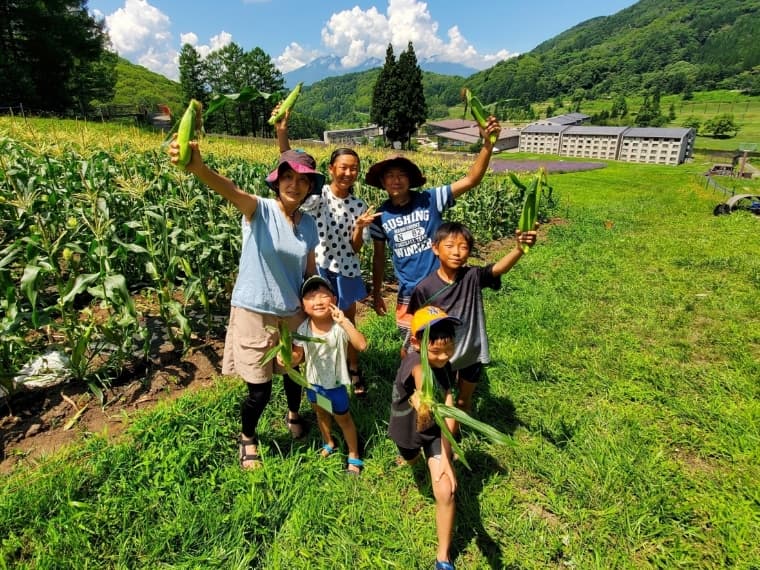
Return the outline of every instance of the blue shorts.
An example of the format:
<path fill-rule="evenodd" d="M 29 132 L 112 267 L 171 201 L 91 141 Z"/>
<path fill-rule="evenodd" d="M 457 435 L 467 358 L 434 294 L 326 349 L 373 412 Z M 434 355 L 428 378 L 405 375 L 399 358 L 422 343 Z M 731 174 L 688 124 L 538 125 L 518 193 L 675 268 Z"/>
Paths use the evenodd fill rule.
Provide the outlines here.
<path fill-rule="evenodd" d="M 307 389 L 306 393 L 309 403 L 316 404 L 316 394 L 318 392 L 322 396 L 326 398 L 332 403 L 333 414 L 342 415 L 349 411 L 349 398 L 347 388 L 343 385 L 330 389 L 326 389 L 320 386 L 313 385 L 313 389 Z"/>
<path fill-rule="evenodd" d="M 318 267 L 317 269 L 320 276 L 329 281 L 336 293 L 339 308 L 344 311 L 350 308 L 355 303 L 364 299 L 368 296 L 367 290 L 362 277 L 347 277 L 324 268 Z"/>

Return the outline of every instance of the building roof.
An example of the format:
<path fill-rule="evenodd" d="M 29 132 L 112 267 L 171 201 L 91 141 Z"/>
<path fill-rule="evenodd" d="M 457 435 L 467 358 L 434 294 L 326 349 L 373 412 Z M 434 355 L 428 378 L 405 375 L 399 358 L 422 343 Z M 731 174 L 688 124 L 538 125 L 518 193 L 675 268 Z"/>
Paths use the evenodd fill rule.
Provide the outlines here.
<path fill-rule="evenodd" d="M 523 128 L 521 132 L 531 134 L 559 134 L 563 131 L 568 128 L 566 125 L 552 124 L 530 124 Z"/>
<path fill-rule="evenodd" d="M 469 142 L 476 143 L 480 138 L 480 132 L 478 126 L 471 126 L 459 129 L 436 133 L 435 136 L 465 142 Z M 516 137 L 519 137 L 519 131 L 515 129 L 502 129 L 497 140 L 503 140 Z"/>
<path fill-rule="evenodd" d="M 638 137 L 661 138 L 673 138 L 680 139 L 688 135 L 693 129 L 676 127 L 669 128 L 653 127 L 632 127 L 625 132 L 624 137 Z"/>
<path fill-rule="evenodd" d="M 427 125 L 448 130 L 458 130 L 471 127 L 476 124 L 474 120 L 458 119 L 447 119 L 445 120 L 429 122 L 428 121 Z"/>
<path fill-rule="evenodd" d="M 437 132 L 435 136 L 456 141 L 475 144 L 479 141 L 479 136 L 474 136 L 468 133 L 463 130 L 458 130 L 456 131 L 447 131 L 438 133 Z"/>
<path fill-rule="evenodd" d="M 573 124 L 579 122 L 581 122 L 590 118 L 590 116 L 586 114 L 578 112 L 569 113 L 555 116 L 544 119 L 540 122 L 547 124 L 567 125 Z"/>
<path fill-rule="evenodd" d="M 575 125 L 567 128 L 563 133 L 563 135 L 573 134 L 578 135 L 594 135 L 619 136 L 630 128 L 626 126 L 595 126 L 591 125 L 585 126 Z"/>

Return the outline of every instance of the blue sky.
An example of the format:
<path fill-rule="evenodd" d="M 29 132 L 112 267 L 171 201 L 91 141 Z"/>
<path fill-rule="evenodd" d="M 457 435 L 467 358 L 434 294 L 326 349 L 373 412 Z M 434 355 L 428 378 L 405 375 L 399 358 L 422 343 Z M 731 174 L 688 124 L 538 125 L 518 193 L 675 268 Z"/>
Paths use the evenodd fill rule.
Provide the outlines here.
<path fill-rule="evenodd" d="M 248 51 L 258 46 L 268 54 L 283 74 L 324 55 L 339 56 L 347 72 L 368 57 L 384 58 L 388 43 L 392 43 L 397 54 L 412 40 L 418 59 L 430 58 L 459 63 L 478 69 L 485 69 L 506 58 L 529 51 L 542 42 L 581 22 L 594 17 L 610 15 L 636 3 L 630 0 L 535 0 L 531 2 L 508 0 L 441 0 L 425 2 L 417 0 L 359 1 L 319 0 L 89 0 L 88 7 L 96 16 L 104 18 L 115 49 L 122 57 L 176 80 L 178 76 L 177 60 L 182 44 L 191 43 L 202 55 L 233 42 Z"/>

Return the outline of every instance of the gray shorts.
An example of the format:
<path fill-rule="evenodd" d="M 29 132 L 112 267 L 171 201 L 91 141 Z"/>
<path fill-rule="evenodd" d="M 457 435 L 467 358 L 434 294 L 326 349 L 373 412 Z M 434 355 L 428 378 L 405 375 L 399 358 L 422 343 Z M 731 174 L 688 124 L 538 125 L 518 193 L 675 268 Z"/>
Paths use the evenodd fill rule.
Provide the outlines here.
<path fill-rule="evenodd" d="M 268 350 L 279 342 L 278 326 L 283 320 L 291 331 L 295 331 L 305 318 L 305 314 L 301 311 L 290 317 L 280 317 L 268 314 L 258 313 L 239 307 L 232 306 L 225 341 L 222 368 L 222 375 L 239 375 L 244 381 L 254 384 L 263 384 L 270 381 L 274 373 L 283 373 L 282 368 L 277 365 L 274 359 L 263 365 L 259 362 Z"/>

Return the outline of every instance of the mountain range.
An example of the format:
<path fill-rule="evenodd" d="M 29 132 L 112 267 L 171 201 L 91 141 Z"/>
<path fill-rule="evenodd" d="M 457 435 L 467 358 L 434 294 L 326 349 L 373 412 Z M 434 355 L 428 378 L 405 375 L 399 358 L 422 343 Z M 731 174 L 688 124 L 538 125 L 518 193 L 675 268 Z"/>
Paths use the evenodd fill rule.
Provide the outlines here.
<path fill-rule="evenodd" d="M 323 79 L 353 73 L 358 73 L 383 66 L 383 61 L 377 58 L 369 58 L 358 66 L 348 69 L 344 68 L 338 56 L 322 56 L 307 64 L 283 75 L 286 85 L 289 89 L 294 87 L 297 83 L 302 82 L 307 86 Z M 418 63 L 423 71 L 446 75 L 465 77 L 472 75 L 478 70 L 461 64 L 437 61 L 433 58 L 419 59 Z"/>

